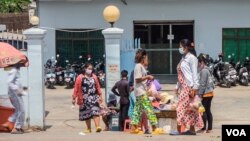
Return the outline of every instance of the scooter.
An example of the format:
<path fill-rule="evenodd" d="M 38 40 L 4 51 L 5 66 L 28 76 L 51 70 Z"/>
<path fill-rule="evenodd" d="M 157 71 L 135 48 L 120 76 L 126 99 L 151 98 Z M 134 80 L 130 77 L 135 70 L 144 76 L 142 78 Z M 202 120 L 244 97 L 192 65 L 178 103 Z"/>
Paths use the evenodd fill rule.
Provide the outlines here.
<path fill-rule="evenodd" d="M 101 87 L 104 88 L 105 86 L 105 73 L 103 71 L 99 71 L 98 73 L 98 77 Z"/>
<path fill-rule="evenodd" d="M 237 72 L 235 68 L 234 58 L 234 54 L 231 55 L 233 56 L 229 55 L 228 57 L 229 63 L 228 61 L 229 66 L 228 64 L 229 69 L 228 67 L 229 72 L 228 72 L 230 76 L 230 81 L 232 85 L 232 86 L 236 86 L 237 84 L 236 85 L 238 77 L 237 76 Z"/>
<path fill-rule="evenodd" d="M 66 86 L 65 89 L 69 89 L 74 87 L 76 76 L 76 74 L 73 69 L 69 63 L 69 62 L 67 59 L 66 62 L 67 64 L 66 69 L 64 73 L 65 82 Z"/>
<path fill-rule="evenodd" d="M 246 57 L 244 63 L 244 65 L 243 66 L 247 68 L 248 76 L 248 81 L 250 81 L 250 61 L 249 57 Z"/>
<path fill-rule="evenodd" d="M 64 75 L 63 68 L 59 66 L 56 66 L 55 70 L 56 76 L 56 84 L 62 86 L 64 85 Z"/>
<path fill-rule="evenodd" d="M 47 60 L 47 61 L 45 65 L 45 71 L 46 75 L 45 73 L 46 77 L 45 84 L 48 89 L 57 89 L 54 87 L 55 83 L 55 78 L 56 76 L 54 72 L 55 72 L 55 70 L 51 59 Z"/>
<path fill-rule="evenodd" d="M 228 72 L 229 72 L 229 66 L 225 63 L 222 61 L 223 56 L 221 55 L 219 55 L 219 58 L 215 60 L 214 65 L 214 69 L 213 74 L 214 76 L 217 80 L 219 85 L 221 86 L 225 85 L 228 89 L 229 88 L 231 87 L 231 83 L 230 76 Z"/>
<path fill-rule="evenodd" d="M 248 86 L 249 81 L 248 80 L 248 72 L 246 67 L 242 67 L 240 63 L 240 61 L 238 61 L 235 66 L 236 72 L 237 70 L 239 84 L 244 86 Z"/>

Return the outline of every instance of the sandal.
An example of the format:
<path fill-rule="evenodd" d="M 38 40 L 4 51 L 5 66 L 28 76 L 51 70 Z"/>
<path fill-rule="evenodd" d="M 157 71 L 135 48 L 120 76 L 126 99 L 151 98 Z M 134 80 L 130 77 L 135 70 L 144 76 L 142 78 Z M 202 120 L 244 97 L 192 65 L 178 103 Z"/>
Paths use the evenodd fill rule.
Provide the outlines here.
<path fill-rule="evenodd" d="M 202 130 L 198 130 L 197 133 L 206 133 L 206 130 L 200 129 Z"/>
<path fill-rule="evenodd" d="M 98 133 L 102 131 L 101 127 L 97 127 L 96 132 Z"/>
<path fill-rule="evenodd" d="M 20 131 L 22 130 L 18 128 L 14 128 L 11 132 L 11 134 L 23 134 L 25 132 L 22 131 Z"/>
<path fill-rule="evenodd" d="M 164 132 L 162 128 L 157 128 L 151 133 L 154 135 L 159 135 L 164 134 Z"/>
<path fill-rule="evenodd" d="M 132 134 L 143 134 L 143 131 L 142 131 L 138 129 L 133 129 L 129 132 Z"/>
<path fill-rule="evenodd" d="M 182 134 L 178 131 L 174 131 L 170 133 L 170 135 L 175 136 L 177 135 L 181 135 Z"/>
<path fill-rule="evenodd" d="M 184 135 L 196 135 L 196 133 L 189 130 L 180 134 Z"/>
<path fill-rule="evenodd" d="M 87 129 L 83 132 L 86 133 L 91 133 L 92 132 L 91 129 Z"/>

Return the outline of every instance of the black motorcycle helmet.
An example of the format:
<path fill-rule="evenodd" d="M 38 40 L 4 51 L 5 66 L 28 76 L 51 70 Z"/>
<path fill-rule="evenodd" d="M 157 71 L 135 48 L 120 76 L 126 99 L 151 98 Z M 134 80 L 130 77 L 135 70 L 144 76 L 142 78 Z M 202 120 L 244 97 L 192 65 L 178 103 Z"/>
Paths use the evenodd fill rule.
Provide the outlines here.
<path fill-rule="evenodd" d="M 224 57 L 223 53 L 221 53 L 218 55 L 219 58 L 223 58 Z"/>
<path fill-rule="evenodd" d="M 50 59 L 48 59 L 46 63 L 46 67 L 50 68 L 52 65 L 52 60 Z"/>

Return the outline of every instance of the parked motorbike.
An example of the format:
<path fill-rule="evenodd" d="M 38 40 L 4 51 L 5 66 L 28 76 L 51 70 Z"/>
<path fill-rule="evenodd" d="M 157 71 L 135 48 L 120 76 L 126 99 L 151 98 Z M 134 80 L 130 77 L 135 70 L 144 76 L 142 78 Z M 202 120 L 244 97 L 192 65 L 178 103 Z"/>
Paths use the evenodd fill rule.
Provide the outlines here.
<path fill-rule="evenodd" d="M 242 66 L 240 63 L 240 61 L 238 61 L 235 66 L 236 72 L 237 70 L 238 80 L 240 85 L 248 86 L 249 81 L 248 80 L 248 73 L 247 68 Z"/>
<path fill-rule="evenodd" d="M 215 86 L 218 85 L 218 81 L 217 80 L 214 76 L 213 74 L 214 72 L 214 61 L 207 53 L 206 57 L 207 61 L 207 65 L 210 72 L 211 75 L 212 73 L 212 76 L 213 82 Z"/>
<path fill-rule="evenodd" d="M 219 85 L 221 86 L 225 85 L 228 88 L 232 87 L 231 86 L 231 81 L 229 73 L 229 63 L 225 63 L 221 60 L 223 60 L 223 55 L 219 55 L 219 58 L 215 60 L 214 65 L 214 69 L 213 74 L 214 76 L 217 80 Z"/>
<path fill-rule="evenodd" d="M 98 77 L 101 87 L 104 88 L 105 86 L 105 76 L 104 69 L 105 65 L 104 67 L 104 62 L 102 61 L 98 61 L 100 62 L 96 61 L 94 65 L 96 65 L 94 67 L 94 71 Z"/>
<path fill-rule="evenodd" d="M 244 61 L 244 62 L 243 66 L 247 68 L 248 74 L 248 79 L 250 82 L 250 61 L 249 57 L 246 57 Z"/>
<path fill-rule="evenodd" d="M 235 69 L 232 65 L 228 63 L 225 64 L 227 65 L 228 64 L 228 69 L 229 67 L 228 72 L 228 73 L 230 77 L 230 81 L 232 86 L 236 86 L 237 84 L 237 73 Z"/>
<path fill-rule="evenodd" d="M 99 71 L 98 73 L 98 77 L 101 87 L 104 88 L 106 83 L 105 82 L 105 73 L 103 71 Z"/>
<path fill-rule="evenodd" d="M 66 86 L 65 89 L 69 89 L 74 87 L 76 76 L 76 74 L 73 69 L 69 63 L 69 62 L 67 59 L 66 62 L 67 64 L 66 69 L 64 73 L 65 82 Z"/>
<path fill-rule="evenodd" d="M 56 66 L 55 70 L 56 78 L 56 84 L 62 86 L 64 85 L 64 75 L 63 68 L 60 66 Z"/>
<path fill-rule="evenodd" d="M 56 76 L 54 72 L 55 72 L 54 65 L 51 59 L 48 59 L 45 65 L 45 73 L 46 77 L 45 84 L 48 89 L 55 89 L 54 84 L 55 86 L 55 78 Z"/>
<path fill-rule="evenodd" d="M 233 86 L 237 86 L 236 85 L 238 79 L 237 72 L 235 68 L 236 63 L 235 65 L 234 60 L 235 55 L 233 54 L 231 55 L 228 56 L 229 63 L 228 61 L 229 65 L 229 70 L 230 80 Z"/>

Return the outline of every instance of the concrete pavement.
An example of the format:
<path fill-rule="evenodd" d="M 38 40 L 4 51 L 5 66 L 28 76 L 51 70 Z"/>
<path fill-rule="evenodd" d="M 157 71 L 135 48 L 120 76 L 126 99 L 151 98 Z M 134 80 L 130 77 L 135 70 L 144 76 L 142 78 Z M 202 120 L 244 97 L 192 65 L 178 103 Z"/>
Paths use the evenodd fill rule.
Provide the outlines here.
<path fill-rule="evenodd" d="M 212 106 L 212 110 L 214 118 L 214 128 L 213 133 L 209 134 L 199 134 L 196 136 L 180 136 L 160 135 L 156 136 L 142 135 L 132 135 L 128 133 L 120 132 L 111 132 L 93 133 L 83 136 L 78 133 L 85 128 L 85 123 L 78 121 L 78 107 L 72 109 L 71 104 L 71 95 L 74 90 L 63 89 L 63 87 L 59 87 L 55 90 L 50 90 L 46 89 L 46 114 L 47 112 L 46 123 L 47 127 L 46 131 L 36 132 L 32 132 L 21 135 L 12 135 L 8 133 L 0 133 L 0 141 L 14 141 L 18 140 L 23 141 L 52 141 L 56 140 L 65 141 L 85 141 L 89 140 L 98 141 L 98 140 L 105 141 L 154 141 L 158 140 L 161 141 L 180 141 L 184 140 L 201 141 L 221 141 L 221 124 L 250 124 L 250 101 L 250 87 L 237 86 L 229 89 L 227 88 L 221 88 L 217 87 L 215 91 L 216 94 L 213 100 Z M 174 85 L 164 85 L 163 90 L 173 94 Z M 101 121 L 103 129 L 105 127 Z M 94 130 L 94 124 L 92 124 L 93 128 Z"/>

